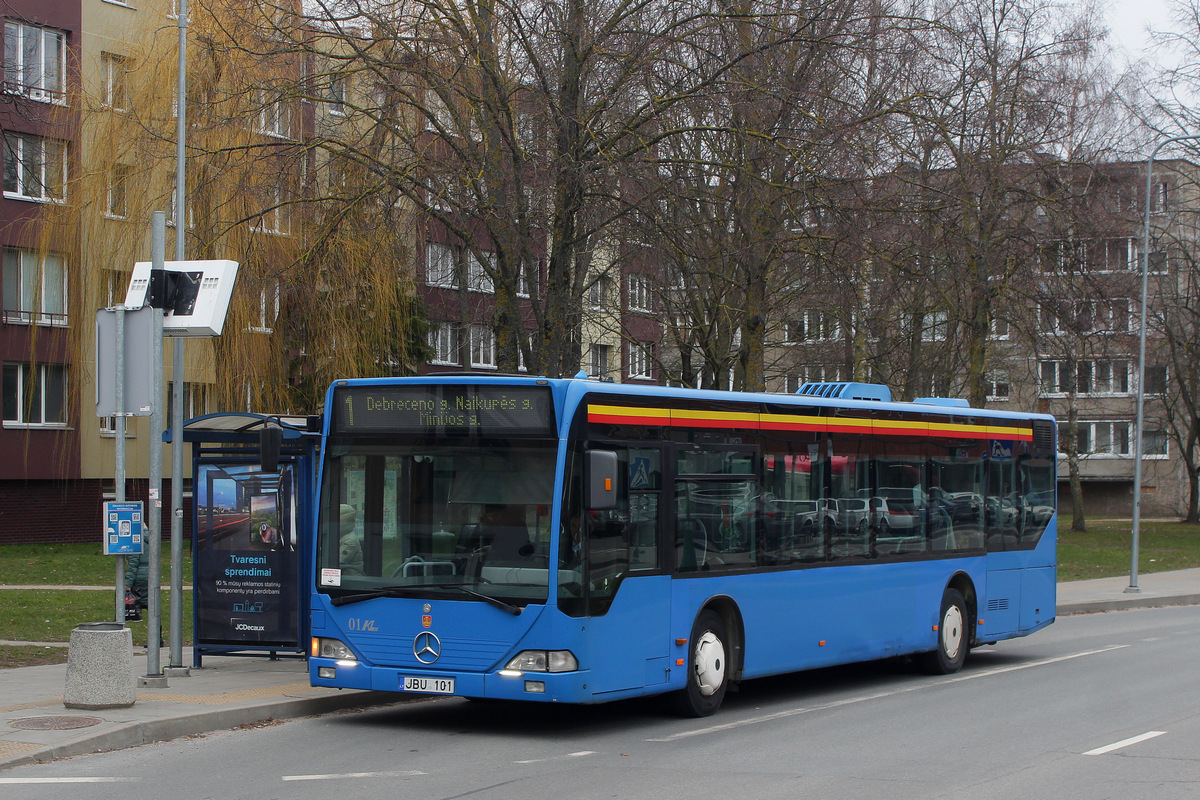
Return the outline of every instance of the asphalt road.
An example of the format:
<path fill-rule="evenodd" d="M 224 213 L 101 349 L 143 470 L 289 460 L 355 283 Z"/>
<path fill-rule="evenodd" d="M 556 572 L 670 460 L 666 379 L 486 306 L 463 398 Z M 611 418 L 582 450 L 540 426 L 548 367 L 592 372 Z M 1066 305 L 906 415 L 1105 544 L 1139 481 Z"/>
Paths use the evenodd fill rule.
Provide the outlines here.
<path fill-rule="evenodd" d="M 450 698 L 295 721 L 9 770 L 0 777 L 0 797 L 39 800 L 147 797 L 213 798 L 460 798 L 510 800 L 517 798 L 799 798 L 962 798 L 1000 799 L 1193 798 L 1200 796 L 1200 607 L 1174 607 L 1066 617 L 1037 635 L 973 652 L 962 673 L 940 678 L 923 675 L 899 663 L 880 663 L 819 671 L 745 683 L 715 716 L 698 721 L 673 718 L 651 699 L 589 708 L 476 703 Z"/>

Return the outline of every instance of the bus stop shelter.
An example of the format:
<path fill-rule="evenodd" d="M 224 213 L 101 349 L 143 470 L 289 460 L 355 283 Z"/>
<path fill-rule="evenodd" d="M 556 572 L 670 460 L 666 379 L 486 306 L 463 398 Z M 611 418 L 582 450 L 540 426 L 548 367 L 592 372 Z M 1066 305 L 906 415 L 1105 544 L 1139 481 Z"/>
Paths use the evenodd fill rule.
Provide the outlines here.
<path fill-rule="evenodd" d="M 285 657 L 306 657 L 309 634 L 309 597 L 303 577 L 311 571 L 310 559 L 319 438 L 316 418 L 228 411 L 195 418 L 184 423 L 183 440 L 192 446 L 194 501 L 192 515 L 194 666 L 201 667 L 203 654 Z"/>

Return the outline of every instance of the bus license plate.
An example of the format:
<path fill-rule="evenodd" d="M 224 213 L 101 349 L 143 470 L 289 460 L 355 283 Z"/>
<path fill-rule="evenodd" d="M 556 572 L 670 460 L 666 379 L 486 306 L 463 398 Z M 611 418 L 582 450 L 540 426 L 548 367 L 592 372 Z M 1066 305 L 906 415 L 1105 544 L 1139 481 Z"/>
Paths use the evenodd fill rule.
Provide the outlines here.
<path fill-rule="evenodd" d="M 435 694 L 445 694 L 450 695 L 454 693 L 455 683 L 454 678 L 439 678 L 404 676 L 401 690 L 405 691 Z"/>

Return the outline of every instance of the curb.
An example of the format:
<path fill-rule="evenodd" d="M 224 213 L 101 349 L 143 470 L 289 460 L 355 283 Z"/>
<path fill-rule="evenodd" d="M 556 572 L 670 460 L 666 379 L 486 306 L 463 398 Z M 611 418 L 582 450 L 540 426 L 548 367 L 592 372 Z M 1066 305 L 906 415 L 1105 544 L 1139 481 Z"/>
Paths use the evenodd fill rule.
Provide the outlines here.
<path fill-rule="evenodd" d="M 1127 599 L 1119 599 L 1072 603 L 1059 606 L 1056 612 L 1058 616 L 1065 616 L 1113 611 L 1118 611 L 1145 608 L 1156 608 L 1193 605 L 1200 605 L 1200 594 L 1190 594 L 1154 597 L 1142 597 L 1132 596 Z"/>
<path fill-rule="evenodd" d="M 284 700 L 253 706 L 188 714 L 162 719 L 123 724 L 108 732 L 84 736 L 0 761 L 0 770 L 16 766 L 43 762 L 55 759 L 114 750 L 233 729 L 243 726 L 354 709 L 386 705 L 404 701 L 391 693 L 372 691 L 350 690 L 327 696 L 297 700 Z"/>

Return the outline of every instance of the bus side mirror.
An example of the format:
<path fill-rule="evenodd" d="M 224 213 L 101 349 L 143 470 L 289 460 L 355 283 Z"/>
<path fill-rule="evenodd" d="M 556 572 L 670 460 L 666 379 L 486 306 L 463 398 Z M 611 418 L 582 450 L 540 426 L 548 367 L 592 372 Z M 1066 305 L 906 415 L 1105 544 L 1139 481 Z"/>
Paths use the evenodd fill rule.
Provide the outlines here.
<path fill-rule="evenodd" d="M 617 477 L 618 461 L 617 454 L 612 451 L 594 450 L 586 452 L 585 473 L 585 507 L 589 510 L 607 510 L 615 508 L 617 504 Z"/>

